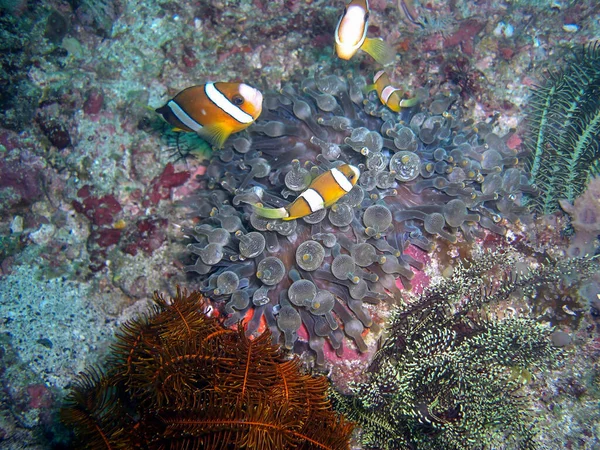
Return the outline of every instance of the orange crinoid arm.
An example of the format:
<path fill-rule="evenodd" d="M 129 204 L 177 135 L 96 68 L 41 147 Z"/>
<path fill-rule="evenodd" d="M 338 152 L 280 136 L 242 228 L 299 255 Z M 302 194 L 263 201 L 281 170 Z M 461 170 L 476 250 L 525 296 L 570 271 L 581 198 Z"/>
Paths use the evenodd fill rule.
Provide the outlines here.
<path fill-rule="evenodd" d="M 216 319 L 207 317 L 204 312 L 206 301 L 199 292 L 188 293 L 178 289 L 176 296 L 168 301 L 156 293 L 152 310 L 146 317 L 125 325 L 118 336 L 110 361 L 111 367 L 106 374 L 91 370 L 76 383 L 62 411 L 63 422 L 73 427 L 79 440 L 77 448 L 100 449 L 140 448 L 265 449 L 301 448 L 306 449 L 347 449 L 354 425 L 332 411 L 327 395 L 328 380 L 324 377 L 301 374 L 299 359 L 287 359 L 268 331 L 253 339 L 247 337 L 242 326 L 236 331 L 223 328 Z"/>

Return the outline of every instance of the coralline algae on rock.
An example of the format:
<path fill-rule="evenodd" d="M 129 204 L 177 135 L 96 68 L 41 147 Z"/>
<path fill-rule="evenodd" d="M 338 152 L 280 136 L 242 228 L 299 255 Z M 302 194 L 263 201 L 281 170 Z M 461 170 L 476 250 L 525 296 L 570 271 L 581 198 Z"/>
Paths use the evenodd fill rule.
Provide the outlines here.
<path fill-rule="evenodd" d="M 458 96 L 453 93 L 435 95 L 419 107 L 396 114 L 381 105 L 374 92 L 364 97 L 365 78 L 316 75 L 297 85 L 287 85 L 278 93 L 266 93 L 262 117 L 246 132 L 228 141 L 224 149 L 213 156 L 202 179 L 202 187 L 189 201 L 199 225 L 184 231 L 196 241 L 188 245 L 196 263 L 185 268 L 202 276 L 204 292 L 218 302 L 223 302 L 228 324 L 236 323 L 254 310 L 247 331 L 254 334 L 264 317 L 276 340 L 283 334 L 286 348 L 293 348 L 302 324 L 307 328 L 310 346 L 317 354 L 317 363 L 324 362 L 323 346 L 326 340 L 341 354 L 344 335 L 351 337 L 362 352 L 367 349 L 361 335 L 373 322 L 365 306 L 400 297 L 397 280 L 409 289 L 414 269 L 422 270 L 422 264 L 404 252 L 410 244 L 431 252 L 438 237 L 454 243 L 460 236 L 469 242 L 482 235 L 482 228 L 504 235 L 503 219 L 516 222 L 527 213 L 519 203 L 523 192 L 533 192 L 514 152 L 505 145 L 509 136 L 495 135 L 492 122 L 475 124 L 463 119 Z M 306 188 L 314 176 L 344 162 L 360 167 L 362 177 L 352 191 L 333 206 L 294 221 L 269 220 L 255 215 L 251 205 L 259 202 L 269 207 L 284 207 Z"/>
<path fill-rule="evenodd" d="M 86 285 L 67 281 L 63 278 L 45 279 L 40 269 L 22 265 L 15 267 L 12 274 L 4 278 L 0 284 L 0 305 L 5 319 L 0 332 L 10 337 L 15 352 L 42 381 L 52 388 L 64 389 L 71 380 L 72 376 L 82 370 L 86 361 L 95 361 L 99 354 L 98 348 L 113 331 L 111 322 L 105 320 L 105 316 L 90 299 L 90 293 Z"/>

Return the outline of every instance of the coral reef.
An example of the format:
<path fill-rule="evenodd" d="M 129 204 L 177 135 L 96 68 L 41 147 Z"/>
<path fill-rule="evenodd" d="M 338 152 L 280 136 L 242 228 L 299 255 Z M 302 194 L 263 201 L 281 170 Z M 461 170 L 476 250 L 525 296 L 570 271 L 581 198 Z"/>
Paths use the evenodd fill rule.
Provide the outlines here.
<path fill-rule="evenodd" d="M 600 156 L 600 95 L 600 40 L 590 43 L 577 52 L 559 73 L 551 73 L 545 85 L 533 90 L 529 108 L 529 130 L 525 143 L 531 154 L 529 165 L 532 178 L 543 194 L 530 200 L 537 213 L 549 214 L 557 210 L 561 199 L 572 202 L 581 194 L 590 179 L 598 171 L 594 163 Z"/>
<path fill-rule="evenodd" d="M 530 401 L 521 388 L 530 381 L 536 371 L 557 366 L 561 352 L 558 347 L 569 344 L 560 333 L 550 336 L 550 330 L 525 315 L 510 315 L 509 309 L 512 302 L 528 297 L 535 302 L 536 292 L 541 286 L 558 282 L 562 277 L 575 276 L 584 277 L 597 269 L 597 262 L 592 260 L 572 260 L 565 262 L 549 263 L 527 271 L 519 271 L 519 262 L 510 252 L 487 252 L 469 264 L 458 263 L 451 277 L 427 290 L 420 299 L 395 310 L 392 315 L 387 338 L 372 363 L 367 381 L 352 385 L 352 396 L 334 392 L 336 407 L 358 423 L 363 429 L 362 440 L 368 448 L 468 449 L 491 448 L 536 448 L 534 416 L 530 409 Z"/>
<path fill-rule="evenodd" d="M 196 224 L 177 203 L 198 187 L 195 177 L 206 169 L 191 157 L 171 165 L 165 146 L 172 146 L 176 157 L 210 151 L 199 147 L 197 136 L 163 132 L 151 126 L 149 106 L 156 108 L 182 88 L 211 80 L 236 80 L 274 91 L 292 79 L 297 87 L 309 73 L 353 70 L 370 80 L 377 69 L 368 55 L 344 62 L 332 57 L 333 31 L 344 2 L 325 0 L 205 0 L 186 2 L 167 0 L 46 0 L 0 0 L 0 296 L 2 300 L 0 356 L 0 447 L 7 450 L 63 448 L 52 428 L 54 410 L 64 400 L 65 388 L 82 368 L 103 359 L 116 323 L 142 314 L 153 290 L 167 291 L 176 282 L 194 288 L 231 262 L 227 258 L 208 275 L 186 277 L 179 257 L 184 251 L 180 226 L 192 229 Z M 599 36 L 599 2 L 594 0 L 522 1 L 480 1 L 404 0 L 416 10 L 404 25 L 396 2 L 372 0 L 369 35 L 380 36 L 398 51 L 398 63 L 387 68 L 393 83 L 409 91 L 423 85 L 433 92 L 446 82 L 462 88 L 461 97 L 447 110 L 462 123 L 452 131 L 467 136 L 466 119 L 474 119 L 473 127 L 499 112 L 493 127 L 499 137 L 516 128 L 506 145 L 518 150 L 525 128 L 518 124 L 532 85 L 540 84 L 546 69 L 560 67 L 565 51 Z M 589 380 L 600 355 L 598 278 L 580 289 L 581 300 L 569 285 L 540 291 L 544 301 L 533 312 L 571 336 L 567 363 L 550 377 L 538 378 L 545 390 L 535 406 L 548 414 L 540 443 L 551 448 L 597 449 L 600 436 L 597 387 Z M 525 228 L 500 221 L 508 234 L 487 233 L 483 241 L 466 242 L 458 230 L 456 243 L 429 235 L 417 218 L 411 223 L 437 247 L 427 256 L 412 244 L 402 251 L 401 264 L 412 256 L 426 265 L 410 281 L 415 293 L 459 259 L 475 254 L 481 246 L 494 248 L 505 242 L 529 258 L 534 251 L 563 256 L 568 237 L 560 233 L 567 215 L 555 215 Z M 351 341 L 337 358 L 327 342 L 323 346 L 331 379 L 342 388 L 350 379 L 359 379 L 375 350 L 374 340 L 389 311 L 388 304 L 371 305 L 367 297 L 361 304 L 372 320 L 371 333 L 361 332 L 369 351 L 357 355 Z M 445 195 L 430 189 L 418 195 L 402 192 L 414 206 L 440 206 Z M 369 119 L 365 127 L 378 132 L 382 119 L 363 115 L 364 105 L 357 105 L 359 122 Z M 284 171 L 279 182 L 257 179 L 272 194 L 280 195 Z M 312 147 L 300 161 L 324 171 Z M 268 294 L 277 313 L 277 292 L 291 282 L 285 278 Z M 301 325 L 294 349 L 304 349 L 309 333 Z M 288 105 L 284 122 L 306 130 Z M 346 232 L 331 225 L 331 230 L 358 242 L 352 224 Z M 248 225 L 249 207 L 235 204 L 243 224 Z M 345 305 L 348 286 L 338 285 L 336 300 Z M 308 321 L 315 316 L 309 307 L 292 305 Z M 333 142 L 348 137 L 346 132 L 326 129 Z M 315 287 L 329 289 L 331 281 L 315 279 Z M 244 311 L 232 310 L 251 319 L 254 305 Z M 341 333 L 345 321 L 332 311 Z M 308 92 L 296 94 L 314 107 Z M 225 295 L 214 305 L 224 307 L 230 299 Z M 381 284 L 364 278 L 371 291 Z M 355 212 L 359 222 L 369 204 Z M 260 285 L 261 281 L 250 275 L 247 284 Z M 375 249 L 375 254 L 384 258 L 391 252 Z M 376 262 L 363 270 L 368 273 L 379 268 Z M 272 139 L 250 131 L 250 138 Z M 232 167 L 235 177 L 248 169 Z M 308 235 L 299 235 L 292 252 Z M 404 126 L 417 111 L 407 111 Z M 312 225 L 297 223 L 308 234 Z M 285 249 L 287 238 L 275 236 Z M 398 274 L 386 275 L 390 286 Z M 231 248 L 239 250 L 233 232 Z M 354 257 L 352 252 L 342 247 L 340 253 Z M 348 319 L 360 319 L 350 308 Z M 261 157 L 275 165 L 268 153 Z M 324 263 L 331 263 L 335 256 L 326 256 Z M 421 109 L 427 113 L 431 99 Z M 493 200 L 483 205 L 495 209 Z"/>
<path fill-rule="evenodd" d="M 123 220 L 122 207 L 114 194 L 107 194 L 100 197 L 93 195 L 91 185 L 85 185 L 77 191 L 77 200 L 72 201 L 74 210 L 88 218 L 91 223 L 91 230 L 87 243 L 87 248 L 90 255 L 89 269 L 95 272 L 105 268 L 108 248 L 119 245 L 126 254 L 136 255 L 139 248 L 149 255 L 162 246 L 166 238 L 167 219 L 139 214 L 128 216 L 129 222 Z M 142 206 L 148 211 L 150 207 L 156 207 L 163 200 L 170 198 L 173 189 L 185 183 L 190 177 L 190 173 L 186 171 L 175 172 L 173 164 L 169 163 L 165 167 L 162 173 L 151 180 L 144 193 L 138 191 L 138 197 Z"/>
<path fill-rule="evenodd" d="M 413 269 L 422 270 L 422 263 L 405 251 L 410 244 L 429 252 L 437 239 L 472 242 L 486 230 L 504 236 L 508 223 L 526 219 L 527 211 L 519 204 L 523 192 L 534 192 L 518 164 L 518 154 L 505 145 L 511 134 L 500 136 L 493 132 L 494 119 L 476 124 L 464 119 L 458 95 L 454 92 L 436 93 L 419 107 L 396 114 L 381 105 L 373 91 L 365 98 L 362 91 L 366 83 L 364 77 L 315 74 L 296 85 L 286 85 L 280 93 L 266 93 L 260 120 L 212 156 L 197 192 L 186 201 L 198 219 L 197 227 L 184 231 L 195 240 L 188 247 L 195 257 L 186 270 L 200 274 L 204 292 L 223 304 L 231 325 L 253 312 L 247 331 L 253 334 L 265 320 L 277 341 L 283 332 L 286 348 L 292 348 L 302 332 L 322 365 L 325 339 L 341 355 L 344 334 L 352 338 L 362 353 L 367 349 L 362 334 L 373 322 L 364 304 L 400 297 L 397 281 L 410 290 Z M 311 178 L 343 161 L 361 168 L 361 176 L 357 185 L 335 205 L 295 221 L 268 220 L 253 214 L 252 204 L 260 203 L 270 207 L 284 207 L 309 185 Z"/>
<path fill-rule="evenodd" d="M 75 428 L 79 448 L 127 448 L 280 449 L 294 448 L 313 449 L 346 449 L 354 426 L 334 413 L 326 397 L 327 383 L 326 378 L 300 374 L 298 359 L 285 359 L 279 346 L 273 345 L 268 331 L 254 340 L 247 339 L 243 332 L 225 329 L 213 318 L 207 317 L 203 311 L 207 305 L 199 292 L 188 293 L 179 291 L 170 301 L 155 293 L 153 308 L 148 317 L 125 324 L 114 347 L 109 371 L 105 374 L 92 370 L 83 375 L 75 385 L 62 412 L 63 421 Z"/>
<path fill-rule="evenodd" d="M 32 62 L 35 47 L 34 43 L 42 39 L 42 24 L 38 23 L 34 15 L 26 15 L 22 17 L 18 17 L 0 10 L 0 49 L 1 53 L 0 84 L 3 88 L 0 93 L 0 116 L 3 128 L 15 129 L 21 131 L 33 120 L 41 91 L 27 76 L 27 68 Z"/>
<path fill-rule="evenodd" d="M 30 447 L 42 449 L 51 448 L 61 440 L 59 429 L 56 425 L 58 412 L 72 376 L 83 369 L 87 364 L 97 364 L 105 355 L 105 342 L 112 337 L 114 320 L 103 315 L 102 306 L 86 284 L 61 278 L 47 279 L 44 271 L 38 267 L 16 266 L 10 275 L 3 277 L 0 283 L 0 308 L 2 319 L 0 323 L 0 447 L 8 449 L 21 449 L 28 442 L 36 442 Z M 111 303 L 116 303 L 116 297 Z"/>

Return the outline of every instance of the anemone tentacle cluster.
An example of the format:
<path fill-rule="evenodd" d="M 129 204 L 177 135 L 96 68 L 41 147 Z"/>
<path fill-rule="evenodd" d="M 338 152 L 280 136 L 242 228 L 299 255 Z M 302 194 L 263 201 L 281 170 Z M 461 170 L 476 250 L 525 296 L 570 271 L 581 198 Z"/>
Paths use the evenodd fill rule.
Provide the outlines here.
<path fill-rule="evenodd" d="M 483 228 L 504 235 L 503 219 L 516 222 L 527 213 L 520 202 L 523 192 L 533 192 L 517 155 L 505 145 L 509 135 L 499 136 L 493 132 L 493 121 L 475 124 L 464 119 L 456 93 L 436 94 L 417 107 L 396 114 L 380 104 L 374 92 L 364 95 L 365 79 L 361 77 L 316 74 L 297 85 L 287 85 L 278 93 L 265 94 L 262 116 L 247 131 L 228 141 L 224 149 L 214 154 L 203 177 L 202 186 L 189 200 L 199 224 L 185 233 L 194 239 L 188 246 L 196 262 L 185 269 L 203 277 L 203 291 L 214 300 L 224 302 L 229 324 L 234 324 L 253 311 L 247 332 L 255 333 L 264 317 L 275 339 L 282 337 L 287 348 L 294 347 L 302 324 L 307 328 L 309 345 L 317 354 L 317 363 L 324 363 L 323 346 L 326 340 L 341 355 L 344 335 L 352 338 L 360 351 L 367 350 L 361 334 L 373 321 L 364 305 L 401 297 L 397 281 L 409 289 L 414 269 L 421 270 L 423 265 L 405 252 L 410 244 L 431 252 L 438 237 L 454 243 L 461 237 L 469 242 L 482 235 Z M 360 167 L 361 176 L 356 186 L 334 206 L 293 221 L 270 220 L 257 216 L 251 205 L 259 203 L 269 207 L 284 207 L 306 188 L 315 176 L 344 162 Z"/>

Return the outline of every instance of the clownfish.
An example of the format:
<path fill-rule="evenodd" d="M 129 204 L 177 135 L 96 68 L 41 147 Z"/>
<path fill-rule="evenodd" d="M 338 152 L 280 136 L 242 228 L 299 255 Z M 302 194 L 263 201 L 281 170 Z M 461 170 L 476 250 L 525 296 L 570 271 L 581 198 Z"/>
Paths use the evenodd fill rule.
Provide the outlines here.
<path fill-rule="evenodd" d="M 369 9 L 368 0 L 352 0 L 346 7 L 338 22 L 335 32 L 335 50 L 339 58 L 349 60 L 360 48 L 371 56 L 379 63 L 385 65 L 391 63 L 394 59 L 395 53 L 393 49 L 380 38 L 375 39 L 366 37 L 368 27 Z"/>
<path fill-rule="evenodd" d="M 307 216 L 315 212 L 329 207 L 334 204 L 351 190 L 359 179 L 360 173 L 358 168 L 349 164 L 343 164 L 319 175 L 311 182 L 307 189 L 302 192 L 294 201 L 285 207 L 277 208 L 266 208 L 259 205 L 254 205 L 254 210 L 257 215 L 269 219 L 281 219 L 285 221 L 293 220 Z"/>
<path fill-rule="evenodd" d="M 231 134 L 241 131 L 253 123 L 262 111 L 262 92 L 243 83 L 236 83 L 216 82 L 187 88 L 180 92 L 163 106 L 155 110 L 173 127 L 175 131 L 195 132 L 217 148 L 222 148 L 224 143 Z"/>
<path fill-rule="evenodd" d="M 404 92 L 401 90 L 392 86 L 388 74 L 384 71 L 378 71 L 374 77 L 372 88 L 376 90 L 378 96 L 382 104 L 386 105 L 390 109 L 395 112 L 399 112 L 403 108 L 411 107 L 419 103 L 419 99 L 417 97 L 409 98 L 403 98 Z"/>

